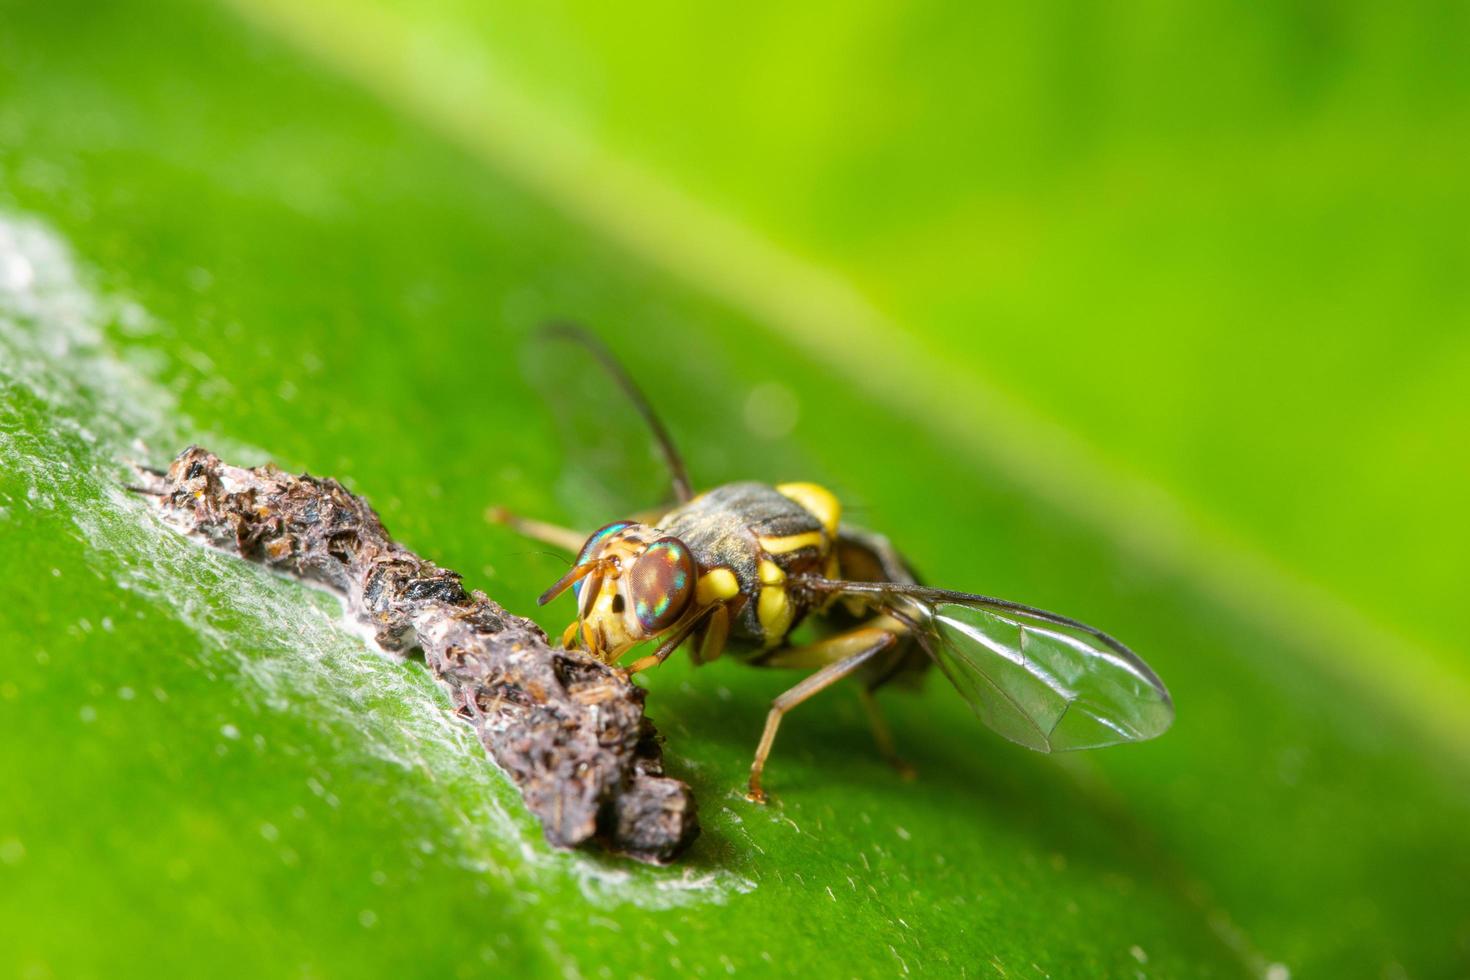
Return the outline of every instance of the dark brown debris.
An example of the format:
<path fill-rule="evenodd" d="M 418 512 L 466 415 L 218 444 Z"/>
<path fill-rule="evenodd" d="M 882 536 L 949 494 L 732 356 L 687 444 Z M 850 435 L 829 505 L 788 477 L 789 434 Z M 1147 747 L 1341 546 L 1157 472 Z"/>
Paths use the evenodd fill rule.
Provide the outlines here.
<path fill-rule="evenodd" d="M 553 647 L 536 623 L 511 614 L 480 591 L 466 592 L 459 575 L 416 556 L 393 541 L 370 506 L 333 480 L 286 474 L 271 464 L 251 469 L 227 465 L 207 450 L 193 446 L 181 453 L 165 473 L 140 468 L 141 484 L 171 524 L 243 557 L 330 588 L 344 596 L 350 616 L 370 628 L 382 649 L 400 656 L 421 648 L 427 665 L 446 689 L 456 712 L 474 727 L 487 751 L 514 780 L 552 845 L 571 848 L 595 839 L 609 849 L 645 862 L 673 861 L 699 834 L 695 802 L 687 784 L 663 775 L 659 735 L 644 714 L 644 692 L 621 671 L 579 653 Z"/>

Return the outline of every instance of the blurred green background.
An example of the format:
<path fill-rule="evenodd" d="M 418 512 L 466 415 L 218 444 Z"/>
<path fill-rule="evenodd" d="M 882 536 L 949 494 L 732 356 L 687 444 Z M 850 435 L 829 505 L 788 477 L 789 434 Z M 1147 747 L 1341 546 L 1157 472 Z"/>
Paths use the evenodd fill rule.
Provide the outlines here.
<path fill-rule="evenodd" d="M 356 2 L 4 3 L 0 9 L 0 707 L 0 972 L 25 976 L 406 974 L 1156 976 L 1458 976 L 1470 971 L 1470 666 L 1466 657 L 1470 279 L 1467 12 L 1462 4 L 1036 6 L 879 3 L 830 7 Z M 544 410 L 518 370 L 524 337 L 550 315 L 592 323 L 651 391 L 703 484 L 738 478 L 825 480 L 863 522 L 889 531 L 933 581 L 1058 608 L 1124 636 L 1160 670 L 1179 702 L 1176 729 L 1154 743 L 1071 758 L 1036 757 L 990 736 L 942 684 L 885 700 L 920 781 L 901 784 L 873 754 L 855 698 L 839 692 L 802 708 L 785 727 L 769 777 L 778 804 L 758 811 L 737 792 L 767 702 L 790 677 L 673 661 L 647 680 L 672 766 L 699 794 L 707 834 L 683 866 L 663 870 L 553 851 L 417 667 L 384 661 L 339 626 L 332 601 L 176 539 L 118 490 L 127 457 L 161 462 L 188 442 L 339 478 L 371 499 L 400 538 L 525 613 L 559 561 L 482 519 L 490 502 L 567 520 L 578 504 L 553 492 L 565 463 Z"/>

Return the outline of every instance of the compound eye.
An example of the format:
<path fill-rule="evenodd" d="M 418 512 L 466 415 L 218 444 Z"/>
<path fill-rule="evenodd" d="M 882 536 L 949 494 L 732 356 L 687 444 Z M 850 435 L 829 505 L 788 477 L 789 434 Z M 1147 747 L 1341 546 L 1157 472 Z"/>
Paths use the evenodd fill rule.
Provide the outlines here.
<path fill-rule="evenodd" d="M 608 524 L 596 531 L 588 538 L 576 560 L 575 565 L 580 565 L 597 556 L 607 540 L 624 529 L 631 526 L 633 522 L 627 521 L 617 521 Z M 582 584 L 582 579 L 573 584 L 573 591 L 579 603 L 581 598 Z"/>
<path fill-rule="evenodd" d="M 695 563 L 687 547 L 678 538 L 664 537 L 650 544 L 631 567 L 628 586 L 636 617 L 645 635 L 653 635 L 670 627 L 685 612 L 694 593 Z"/>

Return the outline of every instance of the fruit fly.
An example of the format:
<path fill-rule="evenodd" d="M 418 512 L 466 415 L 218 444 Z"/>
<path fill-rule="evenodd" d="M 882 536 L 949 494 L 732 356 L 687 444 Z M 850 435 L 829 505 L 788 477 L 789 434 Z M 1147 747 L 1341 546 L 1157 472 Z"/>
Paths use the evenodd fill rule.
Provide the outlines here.
<path fill-rule="evenodd" d="M 1170 695 L 1155 673 L 1125 645 L 1100 630 L 1061 615 L 1002 599 L 924 586 L 886 537 L 843 521 L 841 502 L 828 489 L 813 483 L 730 483 L 695 495 L 680 453 L 641 390 L 601 342 L 576 327 L 548 327 L 548 336 L 580 344 L 614 380 L 652 434 L 669 474 L 675 502 L 668 510 L 611 522 L 588 535 L 497 511 L 498 519 L 527 535 L 577 553 L 571 568 L 539 598 L 542 605 L 571 590 L 577 613 L 562 640 L 610 664 L 646 643 L 653 651 L 626 666 L 630 674 L 658 665 L 683 646 L 698 665 L 730 653 L 755 666 L 809 671 L 808 676 L 773 700 L 751 765 L 746 797 L 765 803 L 762 775 L 782 719 L 791 709 L 843 679 L 855 677 L 881 753 L 902 770 L 872 692 L 936 666 L 989 727 L 1014 742 L 1041 752 L 1091 748 L 1152 738 L 1167 730 L 1174 717 Z M 828 634 L 810 643 L 793 644 L 792 630 L 809 617 L 828 627 Z"/>

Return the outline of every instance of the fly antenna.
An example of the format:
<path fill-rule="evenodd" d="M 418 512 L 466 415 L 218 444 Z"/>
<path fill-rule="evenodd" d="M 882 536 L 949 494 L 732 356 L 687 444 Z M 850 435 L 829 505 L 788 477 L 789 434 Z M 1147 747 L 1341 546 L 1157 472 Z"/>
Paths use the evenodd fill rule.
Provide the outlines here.
<path fill-rule="evenodd" d="M 557 597 L 574 584 L 611 563 L 611 559 L 603 558 L 597 558 L 574 566 L 563 576 L 540 596 L 537 601 L 538 606 L 543 606 Z"/>
<path fill-rule="evenodd" d="M 539 332 L 546 338 L 563 340 L 578 344 L 592 354 L 630 400 L 651 431 L 669 470 L 675 497 L 680 504 L 694 497 L 683 459 L 669 433 L 643 393 L 612 352 L 598 337 L 579 325 L 567 322 L 552 322 L 542 326 Z"/>

